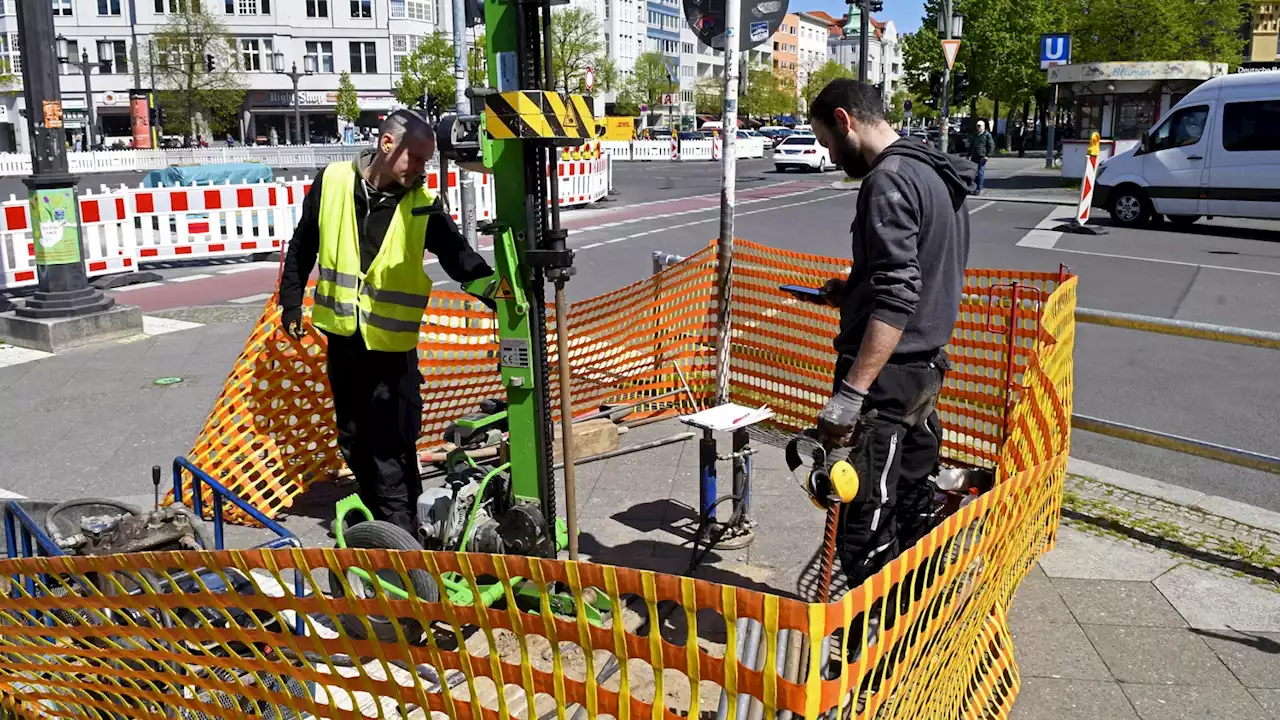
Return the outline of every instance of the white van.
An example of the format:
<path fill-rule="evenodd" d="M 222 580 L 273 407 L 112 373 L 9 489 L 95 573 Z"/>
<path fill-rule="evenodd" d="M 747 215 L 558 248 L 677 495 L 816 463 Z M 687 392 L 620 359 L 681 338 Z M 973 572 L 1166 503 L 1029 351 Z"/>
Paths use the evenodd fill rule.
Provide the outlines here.
<path fill-rule="evenodd" d="M 1202 217 L 1280 218 L 1280 70 L 1222 76 L 1204 82 L 1179 101 L 1154 128 L 1144 134 L 1140 146 L 1105 161 L 1099 168 L 1093 205 L 1108 210 L 1115 225 L 1134 226 L 1163 215 L 1172 222 L 1188 225 Z"/>

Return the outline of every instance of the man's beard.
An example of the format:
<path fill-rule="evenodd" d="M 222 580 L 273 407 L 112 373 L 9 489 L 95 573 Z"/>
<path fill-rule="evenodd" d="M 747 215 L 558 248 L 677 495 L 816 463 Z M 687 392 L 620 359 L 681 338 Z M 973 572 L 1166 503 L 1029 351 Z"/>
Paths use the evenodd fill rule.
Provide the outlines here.
<path fill-rule="evenodd" d="M 855 179 L 860 179 L 866 176 L 870 171 L 870 163 L 866 161 L 859 149 L 851 140 L 845 140 L 832 148 L 833 161 L 845 172 L 848 177 Z"/>

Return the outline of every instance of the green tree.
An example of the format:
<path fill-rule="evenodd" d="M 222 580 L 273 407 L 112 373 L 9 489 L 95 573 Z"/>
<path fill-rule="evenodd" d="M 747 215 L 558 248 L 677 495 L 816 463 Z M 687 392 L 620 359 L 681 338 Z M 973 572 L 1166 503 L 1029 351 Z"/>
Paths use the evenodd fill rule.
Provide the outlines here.
<path fill-rule="evenodd" d="M 197 3 L 187 3 L 155 32 L 150 62 L 155 68 L 158 106 L 164 108 L 172 127 L 181 127 L 184 138 L 189 145 L 204 126 L 214 133 L 226 132 L 236 127 L 245 92 L 242 76 L 243 72 L 260 68 L 240 68 L 242 57 L 235 51 L 234 40 L 219 21 Z"/>
<path fill-rule="evenodd" d="M 602 53 L 595 60 L 592 65 L 595 78 L 595 91 L 604 92 L 612 92 L 619 87 L 620 79 L 620 74 L 614 61 Z"/>
<path fill-rule="evenodd" d="M 488 87 L 487 66 L 487 35 L 481 29 L 471 44 L 471 50 L 468 59 L 468 73 L 470 87 Z"/>
<path fill-rule="evenodd" d="M 551 29 L 553 44 L 553 74 L 559 90 L 570 93 L 580 93 L 584 91 L 586 69 L 599 54 L 603 48 L 599 23 L 594 12 L 581 7 L 567 7 L 553 11 Z"/>
<path fill-rule="evenodd" d="M 355 87 L 351 80 L 349 72 L 341 72 L 336 102 L 336 114 L 338 119 L 353 124 L 359 120 L 361 112 Z"/>
<path fill-rule="evenodd" d="M 855 74 L 852 70 L 834 61 L 828 61 L 809 74 L 802 89 L 801 94 L 805 101 L 805 108 L 809 107 L 816 96 L 823 88 L 833 80 L 840 78 L 854 78 Z"/>
<path fill-rule="evenodd" d="M 723 110 L 723 78 L 717 77 L 705 77 L 698 80 L 695 86 L 695 111 L 700 114 L 720 116 Z"/>
<path fill-rule="evenodd" d="M 436 32 L 422 42 L 403 62 L 401 76 L 395 86 L 397 100 L 407 105 L 423 108 L 432 103 L 437 108 L 451 107 L 454 103 L 455 87 L 453 47 L 440 32 Z"/>
<path fill-rule="evenodd" d="M 656 52 L 644 52 L 636 60 L 631 73 L 622 83 L 616 111 L 621 114 L 639 114 L 639 105 L 644 104 L 653 107 L 657 105 L 661 94 L 667 92 L 670 83 L 663 55 Z M 632 111 L 623 113 L 623 108 Z"/>
<path fill-rule="evenodd" d="M 1245 41 L 1238 31 L 1247 20 L 1247 4 L 1233 0 L 1062 0 L 1070 8 L 1067 17 L 1074 21 L 1070 29 L 1073 34 L 1073 62 L 1203 60 L 1237 65 L 1241 60 Z"/>
<path fill-rule="evenodd" d="M 797 105 L 794 77 L 783 73 L 777 72 L 767 67 L 750 68 L 746 90 L 741 99 L 740 110 L 744 117 L 771 118 L 781 115 L 795 113 Z"/>

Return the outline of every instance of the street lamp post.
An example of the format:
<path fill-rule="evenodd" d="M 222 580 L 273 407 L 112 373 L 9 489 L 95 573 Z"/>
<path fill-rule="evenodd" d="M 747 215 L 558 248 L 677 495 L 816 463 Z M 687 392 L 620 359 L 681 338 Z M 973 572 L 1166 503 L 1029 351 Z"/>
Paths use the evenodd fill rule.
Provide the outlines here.
<path fill-rule="evenodd" d="M 942 12 L 938 17 L 938 31 L 946 40 L 959 39 L 962 34 L 964 16 L 955 12 L 953 6 L 953 0 L 945 0 Z M 944 67 L 940 108 L 941 125 L 939 129 L 939 141 L 942 152 L 949 153 L 949 131 L 950 67 Z"/>
<path fill-rule="evenodd" d="M 80 236 L 79 208 L 75 192 L 78 178 L 70 174 L 63 132 L 63 117 L 57 60 L 52 53 L 24 52 L 22 71 L 27 126 L 31 138 L 32 176 L 23 179 L 30 192 L 30 222 L 39 282 L 38 289 L 14 315 L 0 323 L 0 327 L 16 342 L 49 342 L 54 333 L 49 324 L 53 320 L 109 310 L 115 301 L 88 285 Z M 55 46 L 54 23 L 51 2 L 21 2 L 16 4 L 20 47 L 26 48 L 49 48 Z"/>
<path fill-rule="evenodd" d="M 290 71 L 285 71 L 283 52 L 278 51 L 273 54 L 273 63 L 275 72 L 286 76 L 291 80 L 293 87 L 294 129 L 294 144 L 301 144 L 302 128 L 300 117 L 299 98 L 299 81 L 302 77 L 313 74 L 315 61 L 313 57 L 304 57 L 304 72 L 298 71 L 296 62 L 292 63 Z"/>
<path fill-rule="evenodd" d="M 72 65 L 81 71 L 84 80 L 87 114 L 87 150 L 92 150 L 95 146 L 93 133 L 96 126 L 93 91 L 91 81 L 91 69 L 96 66 L 109 68 L 112 62 L 108 59 L 101 59 L 96 62 L 91 62 L 88 57 L 86 48 L 81 50 L 81 59 L 77 61 L 69 57 L 68 42 L 64 36 L 60 34 L 55 39 L 57 59 L 60 63 Z M 105 58 L 104 49 L 110 47 L 108 41 L 99 41 L 98 48 L 99 58 Z"/>

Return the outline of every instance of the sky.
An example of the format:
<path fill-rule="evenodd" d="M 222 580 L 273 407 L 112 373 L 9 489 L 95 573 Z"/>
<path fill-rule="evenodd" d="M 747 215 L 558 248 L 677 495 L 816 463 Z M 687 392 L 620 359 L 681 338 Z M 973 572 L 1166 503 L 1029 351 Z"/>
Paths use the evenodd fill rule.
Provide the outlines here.
<path fill-rule="evenodd" d="M 924 4 L 922 0 L 884 0 L 884 11 L 874 15 L 878 20 L 893 19 L 899 33 L 912 32 L 917 29 L 923 15 Z M 789 12 L 800 12 L 814 10 L 820 10 L 838 18 L 847 13 L 847 3 L 839 0 L 788 0 Z"/>

